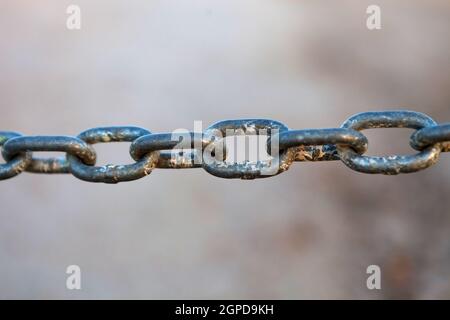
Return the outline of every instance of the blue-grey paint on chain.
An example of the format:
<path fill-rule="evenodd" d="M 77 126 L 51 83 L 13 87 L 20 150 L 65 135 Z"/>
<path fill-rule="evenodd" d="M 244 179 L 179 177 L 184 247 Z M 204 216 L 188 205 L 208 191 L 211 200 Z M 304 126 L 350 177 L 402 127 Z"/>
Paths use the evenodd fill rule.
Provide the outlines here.
<path fill-rule="evenodd" d="M 432 145 L 415 155 L 396 155 L 384 157 L 372 157 L 357 154 L 353 149 L 348 146 L 337 146 L 340 159 L 349 167 L 354 170 L 365 173 L 379 173 L 389 175 L 393 175 L 401 173 L 409 173 L 422 170 L 432 165 L 438 160 L 441 149 L 439 145 Z M 420 129 L 437 125 L 436 122 L 425 114 L 411 111 L 397 110 L 392 111 L 368 112 L 355 115 L 344 122 L 341 127 L 357 130 L 380 128 L 403 128 Z"/>
<path fill-rule="evenodd" d="M 158 154 L 151 152 L 146 154 L 140 159 L 132 164 L 124 165 L 111 165 L 98 166 L 86 165 L 76 156 L 70 154 L 66 155 L 70 165 L 70 170 L 73 175 L 78 178 L 85 181 L 92 182 L 115 183 L 139 179 L 151 173 L 158 160 Z M 89 144 L 116 142 L 131 142 L 142 136 L 151 135 L 151 132 L 143 128 L 127 126 L 121 127 L 103 127 L 90 129 L 85 131 L 78 135 L 78 138 Z"/>
<path fill-rule="evenodd" d="M 279 139 L 279 149 L 284 150 L 290 148 L 294 148 L 295 152 L 295 161 L 324 161 L 339 160 L 336 147 L 338 145 L 343 145 L 351 147 L 359 154 L 363 154 L 367 149 L 368 142 L 366 137 L 356 130 L 344 128 L 327 128 L 323 129 L 314 129 L 292 130 L 284 131 L 274 136 L 273 139 Z M 270 146 L 272 138 L 269 138 L 267 144 L 267 150 L 270 151 Z"/>
<path fill-rule="evenodd" d="M 426 127 L 417 131 L 413 133 L 410 140 L 410 144 L 414 149 L 418 150 L 422 150 L 428 146 L 440 143 L 442 151 L 446 152 L 450 151 L 450 123 L 441 124 L 441 125 Z"/>
<path fill-rule="evenodd" d="M 36 152 L 44 151 L 57 152 L 63 152 L 76 156 L 88 165 L 94 165 L 96 161 L 96 154 L 93 148 L 85 142 L 75 137 L 65 136 L 19 136 L 8 140 L 3 146 L 2 153 L 5 160 L 10 161 L 18 155 L 27 152 L 35 151 Z M 42 173 L 68 173 L 70 172 L 68 163 L 64 157 L 45 159 L 32 157 L 31 162 L 26 169 L 28 171 Z"/>
<path fill-rule="evenodd" d="M 242 163 L 228 163 L 223 159 L 218 160 L 213 157 L 205 158 L 205 153 L 203 159 L 203 168 L 209 173 L 215 176 L 223 178 L 234 178 L 247 179 L 264 178 L 279 174 L 287 170 L 295 159 L 295 153 L 293 149 L 286 149 L 280 151 L 278 155 L 274 155 L 272 160 L 266 161 L 259 161 L 255 162 L 245 161 Z M 260 130 L 266 130 L 265 135 L 271 135 L 275 130 L 276 133 L 288 131 L 289 129 L 287 126 L 280 122 L 268 119 L 239 119 L 235 120 L 227 120 L 218 122 L 208 127 L 206 131 L 211 132 L 218 129 L 222 134 L 222 139 L 226 138 L 228 129 L 236 131 L 240 130 L 245 134 L 254 134 Z M 275 162 L 279 168 L 271 175 L 265 174 L 266 170 Z M 213 145 L 219 141 L 212 141 Z M 223 145 L 226 150 L 225 144 Z"/>
<path fill-rule="evenodd" d="M 94 182 L 113 183 L 138 179 L 147 175 L 156 168 L 202 168 L 213 175 L 224 178 L 252 179 L 272 176 L 263 174 L 263 170 L 274 161 L 278 165 L 273 175 L 286 171 L 294 161 L 318 161 L 341 160 L 351 169 L 366 173 L 379 173 L 389 175 L 419 171 L 433 165 L 438 159 L 441 151 L 450 151 L 450 124 L 438 124 L 425 114 L 404 110 L 359 113 L 346 120 L 340 128 L 291 130 L 280 122 L 268 119 L 244 119 L 220 121 L 208 127 L 204 133 L 195 133 L 189 132 L 185 134 L 154 133 L 142 128 L 126 126 L 94 128 L 83 132 L 76 137 L 66 136 L 23 136 L 18 133 L 0 130 L 0 146 L 6 163 L 0 165 L 0 180 L 9 179 L 24 171 L 39 173 L 71 173 L 82 180 Z M 203 151 L 224 141 L 228 129 L 237 130 L 244 134 L 268 135 L 267 150 L 271 151 L 271 142 L 278 140 L 278 147 L 269 161 L 234 163 L 226 163 L 226 147 L 223 143 L 223 157 L 219 159 Z M 369 157 L 364 155 L 368 145 L 367 138 L 359 131 L 374 128 L 409 128 L 417 130 L 411 135 L 410 145 L 420 153 L 413 155 L 394 155 L 386 157 Z M 123 141 L 131 142 L 130 153 L 135 162 L 127 165 L 117 165 L 95 166 L 96 154 L 92 144 Z M 32 152 L 51 151 L 65 152 L 67 156 L 42 159 L 33 157 Z M 189 144 L 183 144 L 182 150 L 176 150 L 188 137 Z M 176 135 L 180 139 L 173 139 Z"/>
<path fill-rule="evenodd" d="M 157 153 L 159 156 L 156 166 L 157 168 L 178 169 L 185 169 L 202 167 L 202 148 L 210 142 L 203 140 L 203 133 L 187 132 L 179 132 L 174 134 L 170 133 L 159 133 L 143 136 L 135 140 L 130 147 L 130 155 L 137 161 L 147 154 L 150 153 Z M 182 150 L 173 151 L 162 151 L 165 150 L 171 150 L 178 147 L 182 147 Z M 195 150 L 196 146 L 201 146 L 201 150 Z M 174 139 L 176 137 L 179 139 Z"/>
<path fill-rule="evenodd" d="M 32 157 L 31 152 L 23 152 L 18 154 L 6 163 L 0 165 L 0 180 L 11 178 L 17 175 L 25 170 L 29 165 L 31 161 Z M 0 131 L 0 147 L 4 145 L 7 141 L 13 138 L 21 136 L 21 134 L 14 132 L 8 132 Z"/>

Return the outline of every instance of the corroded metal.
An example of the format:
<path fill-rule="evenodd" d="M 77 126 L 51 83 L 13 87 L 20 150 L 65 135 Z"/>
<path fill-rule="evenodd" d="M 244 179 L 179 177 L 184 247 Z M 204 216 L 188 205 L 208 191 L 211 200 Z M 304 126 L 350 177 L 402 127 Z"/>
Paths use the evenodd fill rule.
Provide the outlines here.
<path fill-rule="evenodd" d="M 434 126 L 426 127 L 415 132 L 411 135 L 410 143 L 412 147 L 418 150 L 422 150 L 428 146 L 440 143 L 443 152 L 450 152 L 450 123 Z"/>
<path fill-rule="evenodd" d="M 96 166 L 86 165 L 76 156 L 70 154 L 66 155 L 70 165 L 70 170 L 73 175 L 82 180 L 92 182 L 115 183 L 126 181 L 130 181 L 138 179 L 150 174 L 158 161 L 158 154 L 150 152 L 146 154 L 140 159 L 133 164 L 123 165 L 116 165 L 110 164 L 102 166 Z M 78 135 L 78 138 L 89 144 L 116 142 L 131 142 L 142 136 L 151 135 L 150 131 L 141 128 L 124 126 L 125 127 L 109 127 L 95 128 L 85 131 Z"/>
<path fill-rule="evenodd" d="M 18 154 L 14 157 L 4 164 L 0 164 L 0 180 L 5 179 L 11 178 L 17 175 L 25 170 L 30 164 L 32 155 L 31 152 L 23 152 Z M 0 131 L 0 147 L 4 145 L 7 141 L 13 138 L 21 136 L 21 134 L 14 132 L 6 132 Z"/>
<path fill-rule="evenodd" d="M 167 151 L 160 152 L 158 161 L 156 167 L 162 169 L 177 169 L 202 168 L 202 150 L 187 150 L 189 151 L 169 152 L 165 152 Z"/>
<path fill-rule="evenodd" d="M 137 139 L 131 144 L 130 149 L 130 154 L 134 160 L 139 160 L 146 154 L 153 152 L 165 150 L 169 150 L 179 147 L 192 149 L 197 145 L 203 146 L 204 142 L 202 140 L 202 134 L 191 132 L 180 132 L 178 133 L 163 133 L 151 134 L 143 136 Z M 170 153 L 166 155 L 167 157 Z"/>
<path fill-rule="evenodd" d="M 93 148 L 88 144 L 79 138 L 66 136 L 19 136 L 9 140 L 3 145 L 2 154 L 5 160 L 9 162 L 15 157 L 20 154 L 33 151 L 38 152 L 44 151 L 57 152 L 62 152 L 73 155 L 79 158 L 87 165 L 94 165 L 96 161 L 96 154 Z M 69 165 L 65 157 L 59 157 L 47 159 L 32 157 L 31 162 L 26 169 L 26 171 L 29 167 L 31 172 L 49 173 L 68 173 Z"/>
<path fill-rule="evenodd" d="M 425 114 L 411 111 L 398 110 L 394 111 L 370 112 L 358 114 L 346 120 L 340 128 L 292 130 L 280 122 L 268 119 L 245 119 L 220 121 L 210 126 L 203 132 L 152 133 L 145 129 L 127 126 L 94 128 L 83 132 L 76 137 L 64 136 L 23 136 L 14 132 L 0 132 L 0 146 L 6 163 L 0 165 L 0 180 L 8 179 L 24 171 L 39 173 L 69 173 L 83 180 L 93 182 L 114 183 L 138 179 L 147 175 L 156 168 L 184 169 L 201 167 L 211 174 L 223 178 L 251 179 L 269 177 L 286 171 L 294 161 L 322 161 L 341 160 L 351 169 L 366 173 L 380 173 L 389 175 L 419 171 L 434 164 L 442 151 L 450 151 L 450 124 L 438 124 Z M 410 128 L 415 130 L 410 139 L 410 145 L 420 153 L 413 155 L 395 155 L 384 157 L 373 157 L 365 156 L 368 144 L 367 138 L 359 131 L 374 128 Z M 268 138 L 264 147 L 268 157 L 254 161 L 246 160 L 239 162 L 228 161 L 226 137 L 257 135 Z M 115 165 L 95 166 L 96 156 L 93 143 L 131 142 L 130 153 L 135 162 L 125 165 Z M 41 158 L 33 157 L 32 152 L 53 151 L 66 153 L 65 157 Z"/>
<path fill-rule="evenodd" d="M 336 145 L 343 145 L 348 146 L 355 150 L 358 154 L 363 154 L 367 149 L 368 142 L 366 137 L 359 132 L 352 129 L 340 128 L 327 128 L 325 129 L 317 129 L 289 130 L 280 133 L 274 137 L 279 139 L 279 149 L 284 150 L 290 148 L 295 148 L 295 161 L 324 161 L 339 160 Z M 271 139 L 269 139 L 267 149 L 270 150 L 270 145 Z"/>
<path fill-rule="evenodd" d="M 438 145 L 432 145 L 415 155 L 396 155 L 384 157 L 372 157 L 357 154 L 353 149 L 348 146 L 343 146 L 337 145 L 337 149 L 341 160 L 349 167 L 354 170 L 365 173 L 378 173 L 392 175 L 403 173 L 410 173 L 424 169 L 432 165 L 438 160 L 441 149 Z M 397 110 L 393 111 L 371 112 L 357 114 L 345 121 L 341 127 L 357 130 L 380 128 L 403 128 L 420 129 L 437 125 L 435 121 L 426 115 L 421 113 L 409 111 Z"/>
<path fill-rule="evenodd" d="M 251 179 L 268 177 L 279 174 L 287 170 L 295 158 L 295 152 L 288 148 L 272 156 L 267 160 L 259 160 L 255 162 L 245 161 L 238 163 L 235 162 L 229 163 L 225 160 L 225 154 L 222 160 L 207 153 L 203 154 L 203 168 L 209 173 L 215 176 L 223 178 L 230 178 Z M 206 132 L 213 132 L 218 130 L 222 135 L 215 141 L 210 141 L 213 145 L 223 141 L 229 131 L 241 132 L 243 134 L 259 134 L 259 130 L 264 130 L 265 135 L 270 135 L 275 131 L 276 133 L 288 131 L 288 127 L 280 122 L 267 119 L 240 119 L 236 120 L 227 120 L 218 122 L 207 128 Z"/>

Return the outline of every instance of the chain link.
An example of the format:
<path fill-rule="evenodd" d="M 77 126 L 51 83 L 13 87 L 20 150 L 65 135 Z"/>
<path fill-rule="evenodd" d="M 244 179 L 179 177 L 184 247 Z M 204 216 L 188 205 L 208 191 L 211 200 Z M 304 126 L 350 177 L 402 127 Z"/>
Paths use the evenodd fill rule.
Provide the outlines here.
<path fill-rule="evenodd" d="M 380 173 L 390 175 L 401 173 L 410 173 L 424 169 L 434 164 L 438 159 L 441 150 L 440 146 L 435 144 L 431 145 L 424 145 L 418 150 L 424 150 L 415 155 L 397 155 L 386 157 L 370 157 L 357 154 L 351 147 L 343 145 L 337 147 L 340 159 L 349 167 L 354 170 L 365 173 Z M 357 130 L 381 128 L 401 128 L 420 129 L 438 125 L 435 121 L 426 115 L 421 113 L 409 111 L 390 111 L 388 112 L 371 112 L 361 113 L 353 116 L 344 122 L 342 127 Z"/>
<path fill-rule="evenodd" d="M 77 156 L 69 153 L 67 157 L 72 174 L 79 179 L 90 182 L 95 182 L 116 183 L 124 181 L 132 181 L 143 177 L 151 173 L 158 160 L 158 153 L 150 152 L 144 155 L 133 164 L 123 165 L 116 165 L 94 166 L 86 164 Z M 151 132 L 142 128 L 134 127 L 103 127 L 101 128 L 95 128 L 85 131 L 78 135 L 78 138 L 89 144 L 116 142 L 132 142 L 142 136 L 151 136 Z"/>
<path fill-rule="evenodd" d="M 156 168 L 180 169 L 185 168 L 202 168 L 214 176 L 225 178 L 253 179 L 274 176 L 287 170 L 294 161 L 327 161 L 340 160 L 351 169 L 365 173 L 378 173 L 390 175 L 413 172 L 425 169 L 436 163 L 441 152 L 450 152 L 450 123 L 439 125 L 427 115 L 413 111 L 397 110 L 395 111 L 367 112 L 354 115 L 344 122 L 340 128 L 292 130 L 285 125 L 277 121 L 265 119 L 245 119 L 220 121 L 210 126 L 203 132 L 152 133 L 146 129 L 127 126 L 94 128 L 83 132 L 76 137 L 64 136 L 25 136 L 14 132 L 0 131 L 0 145 L 5 163 L 0 165 L 0 180 L 9 179 L 24 171 L 38 173 L 69 173 L 82 180 L 92 182 L 114 183 L 136 180 L 148 175 Z M 368 147 L 368 138 L 359 131 L 375 128 L 405 128 L 416 129 L 410 139 L 410 146 L 420 152 L 414 155 L 395 155 L 383 157 L 371 157 L 364 155 Z M 254 161 L 230 162 L 226 161 L 228 152 L 225 139 L 231 135 L 252 135 L 267 136 L 267 159 Z M 95 166 L 97 157 L 93 145 L 108 142 L 131 142 L 130 154 L 134 162 L 126 165 L 115 165 Z M 41 151 L 64 152 L 66 157 L 42 158 L 35 158 L 32 153 Z"/>

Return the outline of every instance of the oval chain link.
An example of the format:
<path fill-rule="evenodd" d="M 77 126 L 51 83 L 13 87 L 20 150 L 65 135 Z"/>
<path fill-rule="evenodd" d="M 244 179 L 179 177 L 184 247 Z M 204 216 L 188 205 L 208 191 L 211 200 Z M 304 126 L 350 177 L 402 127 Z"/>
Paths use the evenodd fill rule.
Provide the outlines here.
<path fill-rule="evenodd" d="M 138 179 L 150 174 L 158 160 L 158 155 L 153 152 L 144 155 L 136 163 L 125 165 L 115 165 L 93 166 L 84 164 L 82 160 L 77 156 L 69 154 L 67 156 L 69 163 L 71 173 L 76 177 L 82 180 L 90 182 L 116 183 L 126 181 L 130 181 Z M 87 130 L 78 135 L 78 138 L 89 144 L 116 142 L 132 142 L 142 136 L 150 134 L 150 131 L 141 128 L 131 127 L 107 127 L 95 128 Z"/>
<path fill-rule="evenodd" d="M 398 155 L 381 157 L 358 155 L 352 148 L 338 145 L 337 148 L 341 160 L 350 168 L 356 171 L 373 174 L 378 173 L 390 175 L 415 172 L 427 168 L 435 163 L 438 159 L 441 149 L 439 145 L 432 145 L 415 155 Z M 354 115 L 343 123 L 342 127 L 358 130 L 381 128 L 401 128 L 420 129 L 436 125 L 435 121 L 426 115 L 421 113 L 416 112 L 399 110 L 400 111 L 367 112 Z"/>
<path fill-rule="evenodd" d="M 260 130 L 264 130 L 266 135 L 271 135 L 275 130 L 275 133 L 289 131 L 288 127 L 277 121 L 265 119 L 240 119 L 236 120 L 227 120 L 218 122 L 207 128 L 206 133 L 214 138 L 220 137 L 217 139 L 207 139 L 212 146 L 212 150 L 217 150 L 217 144 L 222 145 L 225 150 L 222 159 L 216 159 L 215 154 L 211 154 L 207 152 L 203 154 L 203 168 L 209 173 L 215 176 L 223 178 L 234 178 L 247 179 L 264 178 L 279 174 L 287 170 L 294 160 L 295 152 L 291 149 L 282 150 L 278 155 L 272 156 L 267 160 L 259 160 L 256 162 L 246 160 L 242 162 L 236 162 L 228 163 L 225 158 L 227 153 L 224 141 L 229 131 L 239 132 L 245 135 L 260 135 Z"/>
<path fill-rule="evenodd" d="M 2 154 L 6 161 L 10 161 L 16 156 L 25 152 L 62 152 L 73 155 L 81 159 L 86 165 L 94 165 L 96 161 L 96 154 L 93 148 L 88 144 L 79 138 L 67 136 L 19 136 L 9 140 L 3 145 Z M 69 165 L 65 157 L 51 158 L 40 158 L 32 157 L 31 162 L 25 170 L 38 173 L 70 173 Z"/>

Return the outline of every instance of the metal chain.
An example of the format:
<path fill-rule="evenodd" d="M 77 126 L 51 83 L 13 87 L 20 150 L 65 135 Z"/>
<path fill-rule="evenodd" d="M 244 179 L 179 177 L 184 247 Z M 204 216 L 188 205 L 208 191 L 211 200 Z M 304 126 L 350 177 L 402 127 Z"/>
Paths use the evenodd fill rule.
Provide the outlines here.
<path fill-rule="evenodd" d="M 378 173 L 390 175 L 414 172 L 425 169 L 436 163 L 441 152 L 450 152 L 450 124 L 439 125 L 427 115 L 412 111 L 399 110 L 397 111 L 367 112 L 354 115 L 344 122 L 340 128 L 292 130 L 280 122 L 264 119 L 246 119 L 221 121 L 214 124 L 201 133 L 193 132 L 178 134 L 176 140 L 172 133 L 153 133 L 144 129 L 130 126 L 93 128 L 83 132 L 76 137 L 64 136 L 24 136 L 18 133 L 0 131 L 0 145 L 5 163 L 0 165 L 0 180 L 9 179 L 24 171 L 38 173 L 70 173 L 79 179 L 91 182 L 116 183 L 135 180 L 148 175 L 156 168 L 202 168 L 216 177 L 249 179 L 269 177 L 286 171 L 294 161 L 325 161 L 340 160 L 351 169 L 365 173 Z M 382 157 L 371 157 L 364 155 L 368 146 L 368 139 L 360 131 L 374 128 L 405 128 L 416 129 L 410 139 L 410 146 L 419 152 L 414 155 L 397 155 Z M 230 129 L 245 135 L 268 135 L 266 149 L 269 155 L 268 160 L 252 162 L 247 160 L 239 163 L 230 163 L 225 161 L 227 152 L 225 145 L 221 146 L 218 142 L 223 142 Z M 97 156 L 92 144 L 111 142 L 131 142 L 130 153 L 135 162 L 127 165 L 115 165 L 95 166 Z M 34 157 L 32 153 L 41 151 L 64 152 L 67 156 L 41 159 Z"/>

